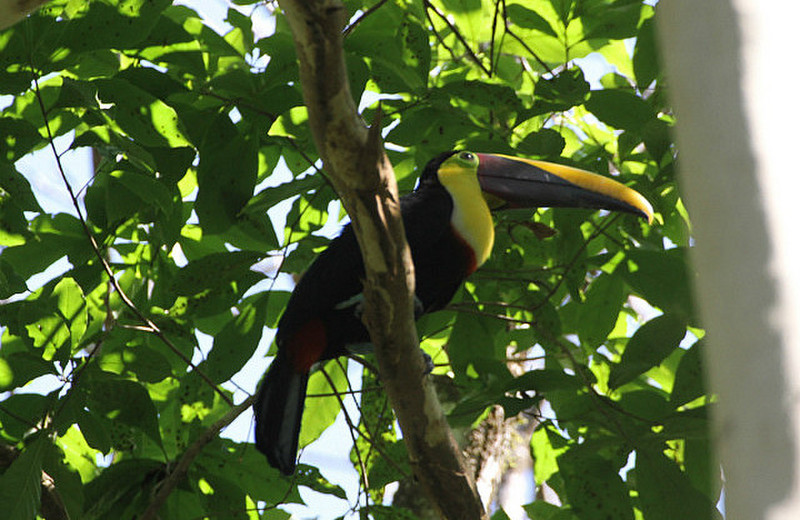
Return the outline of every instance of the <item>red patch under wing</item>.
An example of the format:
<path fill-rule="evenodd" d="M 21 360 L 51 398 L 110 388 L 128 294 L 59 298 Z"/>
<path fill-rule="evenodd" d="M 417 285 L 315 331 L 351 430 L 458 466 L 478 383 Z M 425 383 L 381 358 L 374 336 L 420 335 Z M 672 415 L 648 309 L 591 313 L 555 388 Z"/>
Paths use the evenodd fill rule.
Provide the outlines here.
<path fill-rule="evenodd" d="M 327 335 L 324 323 L 318 317 L 305 323 L 293 336 L 286 346 L 290 359 L 295 370 L 299 372 L 308 372 L 313 364 L 320 360 L 327 346 Z"/>
<path fill-rule="evenodd" d="M 470 245 L 453 226 L 451 226 L 452 232 L 463 249 L 463 253 L 466 259 L 465 266 L 465 277 L 476 271 L 478 266 L 475 252 Z"/>

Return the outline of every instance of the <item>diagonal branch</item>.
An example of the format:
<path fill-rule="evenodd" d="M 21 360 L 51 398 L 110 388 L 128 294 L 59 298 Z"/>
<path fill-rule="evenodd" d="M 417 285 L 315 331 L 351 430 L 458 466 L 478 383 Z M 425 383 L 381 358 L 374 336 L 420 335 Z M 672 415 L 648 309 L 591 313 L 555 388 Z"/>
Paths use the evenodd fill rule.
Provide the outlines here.
<path fill-rule="evenodd" d="M 360 245 L 365 267 L 365 318 L 376 353 L 383 383 L 400 423 L 413 470 L 443 518 L 465 520 L 487 518 L 472 480 L 444 416 L 432 385 L 426 376 L 414 323 L 413 304 L 414 270 L 400 215 L 399 195 L 391 166 L 382 147 L 379 121 L 368 129 L 360 118 L 349 88 L 342 44 L 342 33 L 349 16 L 340 0 L 280 0 L 281 6 L 292 30 L 300 66 L 300 77 L 313 137 L 330 179 L 349 214 Z"/>
<path fill-rule="evenodd" d="M 160 484 L 157 492 L 140 518 L 140 520 L 154 520 L 158 518 L 158 512 L 165 503 L 176 486 L 182 482 L 195 458 L 199 455 L 204 447 L 218 437 L 220 432 L 244 412 L 252 407 L 255 397 L 251 396 L 238 405 L 232 408 L 221 418 L 205 430 L 187 449 L 181 457 L 177 464 Z"/>

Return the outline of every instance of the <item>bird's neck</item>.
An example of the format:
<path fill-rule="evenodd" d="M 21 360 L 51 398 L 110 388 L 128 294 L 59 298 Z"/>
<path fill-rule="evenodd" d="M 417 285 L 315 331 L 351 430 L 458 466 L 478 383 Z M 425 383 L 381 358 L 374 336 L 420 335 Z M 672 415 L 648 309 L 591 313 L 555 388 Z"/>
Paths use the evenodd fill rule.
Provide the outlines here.
<path fill-rule="evenodd" d="M 442 181 L 453 200 L 453 212 L 451 218 L 451 223 L 454 229 L 473 251 L 475 256 L 475 268 L 480 267 L 488 258 L 492 250 L 494 239 L 494 226 L 492 216 L 483 196 L 476 176 L 458 175 Z"/>

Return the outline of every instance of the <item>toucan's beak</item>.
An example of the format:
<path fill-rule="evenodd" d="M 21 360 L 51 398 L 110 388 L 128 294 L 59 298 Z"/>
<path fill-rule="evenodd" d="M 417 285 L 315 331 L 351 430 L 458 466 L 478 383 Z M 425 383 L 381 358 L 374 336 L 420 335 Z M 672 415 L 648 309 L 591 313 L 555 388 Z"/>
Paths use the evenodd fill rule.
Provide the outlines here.
<path fill-rule="evenodd" d="M 567 207 L 605 209 L 632 213 L 652 221 L 653 211 L 651 204 L 639 193 L 609 178 L 568 166 L 558 164 L 494 154 L 477 154 L 479 158 L 478 177 L 482 191 L 491 198 L 497 198 L 504 202 L 506 207 Z"/>

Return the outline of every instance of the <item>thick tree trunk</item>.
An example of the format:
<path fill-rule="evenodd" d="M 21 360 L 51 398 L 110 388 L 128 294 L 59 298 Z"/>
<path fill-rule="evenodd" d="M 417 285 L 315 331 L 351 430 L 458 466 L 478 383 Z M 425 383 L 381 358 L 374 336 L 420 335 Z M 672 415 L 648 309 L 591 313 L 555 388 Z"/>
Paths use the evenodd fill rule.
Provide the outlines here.
<path fill-rule="evenodd" d="M 699 304 L 708 332 L 707 365 L 712 389 L 720 397 L 713 423 L 725 480 L 725 507 L 728 519 L 800 519 L 800 268 L 800 250 L 795 222 L 800 178 L 796 157 L 796 123 L 800 115 L 794 97 L 796 52 L 790 43 L 800 9 L 797 2 L 764 2 L 753 0 L 660 1 L 657 9 L 670 93 L 678 120 L 676 128 L 684 193 L 693 218 L 697 245 L 693 253 Z"/>

